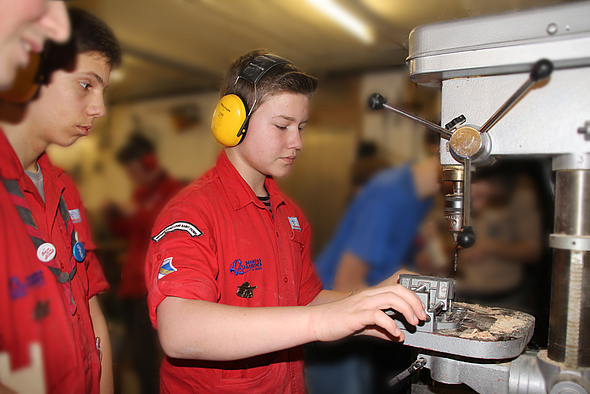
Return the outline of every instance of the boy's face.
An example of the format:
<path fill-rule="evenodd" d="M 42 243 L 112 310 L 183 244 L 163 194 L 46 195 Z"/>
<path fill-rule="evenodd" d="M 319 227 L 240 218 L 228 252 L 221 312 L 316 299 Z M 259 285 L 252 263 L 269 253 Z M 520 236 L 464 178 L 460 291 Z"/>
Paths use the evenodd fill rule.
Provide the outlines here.
<path fill-rule="evenodd" d="M 125 164 L 124 167 L 129 177 L 134 184 L 144 186 L 149 186 L 153 177 L 151 175 L 153 171 L 148 170 L 140 158 L 136 160 L 133 160 Z"/>
<path fill-rule="evenodd" d="M 308 97 L 302 94 L 286 93 L 281 93 L 270 97 L 253 113 L 250 119 L 246 135 L 242 143 L 236 147 L 243 160 L 253 169 L 266 176 L 280 177 L 285 175 L 289 172 L 294 161 L 302 147 L 301 132 L 307 123 L 309 102 Z"/>
<path fill-rule="evenodd" d="M 31 119 L 31 130 L 41 143 L 68 146 L 74 143 L 78 138 L 88 135 L 95 119 L 105 115 L 105 109 L 103 93 L 109 82 L 110 66 L 105 58 L 99 54 L 90 52 L 77 55 L 75 67 L 72 71 L 58 70 L 52 73 L 48 84 L 41 87 L 38 98 L 29 103 L 27 110 Z"/>
<path fill-rule="evenodd" d="M 30 52 L 41 52 L 45 39 L 51 39 L 58 42 L 64 42 L 69 36 L 70 31 L 67 13 L 63 1 L 31 0 L 0 0 L 0 90 L 9 88 L 19 67 L 24 67 L 28 64 Z"/>

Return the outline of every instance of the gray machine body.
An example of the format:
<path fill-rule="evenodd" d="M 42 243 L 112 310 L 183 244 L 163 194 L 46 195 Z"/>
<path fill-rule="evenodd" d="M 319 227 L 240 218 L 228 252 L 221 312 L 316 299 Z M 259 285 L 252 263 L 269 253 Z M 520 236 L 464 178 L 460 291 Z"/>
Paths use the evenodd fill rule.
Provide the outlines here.
<path fill-rule="evenodd" d="M 550 79 L 529 91 L 490 131 L 492 157 L 508 155 L 571 155 L 565 167 L 590 168 L 590 139 L 578 132 L 590 119 L 590 2 L 584 1 L 515 12 L 443 22 L 418 27 L 410 34 L 410 53 L 408 59 L 411 77 L 417 83 L 432 86 L 442 86 L 441 124 L 445 124 L 461 114 L 465 115 L 468 124 L 482 125 L 527 78 L 531 65 L 540 58 L 547 58 L 553 62 L 555 70 Z M 447 140 L 441 142 L 441 164 L 458 164 L 449 152 Z"/>
<path fill-rule="evenodd" d="M 549 59 L 555 68 L 550 78 L 535 85 L 489 130 L 489 151 L 485 162 L 474 165 L 485 165 L 504 156 L 528 156 L 551 157 L 557 180 L 556 191 L 556 228 L 549 241 L 555 252 L 552 291 L 550 342 L 548 352 L 516 355 L 483 350 L 480 357 L 466 348 L 478 349 L 479 344 L 458 339 L 432 338 L 432 334 L 416 332 L 429 338 L 407 336 L 408 345 L 436 351 L 423 354 L 434 380 L 452 384 L 465 383 L 480 393 L 561 393 L 590 394 L 590 333 L 590 329 L 584 327 L 590 316 L 590 206 L 583 201 L 589 197 L 590 165 L 590 1 L 580 1 L 534 9 L 437 23 L 418 27 L 411 33 L 408 63 L 412 80 L 420 84 L 442 88 L 441 125 L 461 115 L 466 116 L 466 124 L 480 126 L 527 80 L 532 64 L 543 58 Z M 441 165 L 459 164 L 450 153 L 447 140 L 441 139 Z M 484 361 L 496 358 L 496 362 Z"/>

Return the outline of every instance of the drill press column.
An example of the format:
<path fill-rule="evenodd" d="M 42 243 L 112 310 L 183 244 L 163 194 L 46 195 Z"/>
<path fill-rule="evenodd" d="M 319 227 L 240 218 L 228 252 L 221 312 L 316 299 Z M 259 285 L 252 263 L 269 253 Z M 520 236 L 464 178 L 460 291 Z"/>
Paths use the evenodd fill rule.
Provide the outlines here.
<path fill-rule="evenodd" d="M 551 246 L 555 248 L 552 277 L 548 355 L 550 359 L 560 362 L 571 368 L 590 368 L 590 306 L 590 202 L 590 170 L 577 169 L 575 170 L 558 170 L 556 174 L 556 190 L 555 233 L 551 237 Z"/>

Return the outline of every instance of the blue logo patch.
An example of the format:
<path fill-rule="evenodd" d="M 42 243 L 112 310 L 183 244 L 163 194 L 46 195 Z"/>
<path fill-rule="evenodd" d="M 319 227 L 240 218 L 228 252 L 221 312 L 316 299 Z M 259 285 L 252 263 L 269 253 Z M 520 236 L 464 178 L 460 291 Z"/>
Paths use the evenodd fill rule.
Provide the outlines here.
<path fill-rule="evenodd" d="M 73 250 L 73 255 L 76 261 L 81 262 L 84 260 L 86 253 L 84 245 L 80 242 L 76 242 L 74 245 Z"/>
<path fill-rule="evenodd" d="M 164 259 L 159 270 L 158 276 L 158 280 L 169 274 L 173 272 L 176 272 L 177 270 L 172 264 L 173 257 L 169 257 L 169 258 Z"/>
<path fill-rule="evenodd" d="M 292 229 L 301 231 L 300 225 L 297 217 L 288 217 L 288 219 Z"/>
<path fill-rule="evenodd" d="M 236 276 L 245 274 L 246 272 L 251 271 L 262 270 L 263 266 L 262 265 L 261 259 L 255 259 L 247 261 L 244 263 L 241 262 L 241 260 L 237 259 L 230 265 L 229 272 Z"/>
<path fill-rule="evenodd" d="M 74 210 L 69 210 L 70 217 L 73 223 L 77 223 L 81 222 L 81 216 L 79 210 L 80 209 L 72 209 Z"/>
<path fill-rule="evenodd" d="M 44 273 L 40 270 L 34 272 L 26 277 L 26 281 L 27 287 L 32 288 L 40 287 L 41 286 L 45 284 L 43 274 Z"/>
<path fill-rule="evenodd" d="M 9 278 L 9 289 L 10 299 L 15 300 L 21 298 L 27 295 L 28 289 L 31 289 L 39 287 L 45 284 L 43 273 L 40 269 L 27 276 L 26 277 L 24 283 L 16 276 Z"/>

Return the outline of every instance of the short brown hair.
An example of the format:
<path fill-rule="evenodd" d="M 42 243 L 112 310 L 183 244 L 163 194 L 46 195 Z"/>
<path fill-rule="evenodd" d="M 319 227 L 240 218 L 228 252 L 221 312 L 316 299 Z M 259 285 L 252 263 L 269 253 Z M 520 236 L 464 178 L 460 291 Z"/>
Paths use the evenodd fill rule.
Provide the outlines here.
<path fill-rule="evenodd" d="M 122 55 L 121 49 L 117 39 L 109 26 L 97 17 L 89 12 L 81 9 L 69 8 L 68 11 L 71 27 L 71 36 L 67 43 L 60 44 L 48 41 L 45 47 L 45 57 L 43 67 L 43 75 L 45 81 L 49 81 L 52 73 L 60 69 L 67 70 L 75 66 L 75 59 L 78 54 L 87 53 L 96 53 L 103 57 L 107 62 L 111 69 L 119 67 L 121 63 Z"/>
<path fill-rule="evenodd" d="M 251 61 L 260 56 L 267 54 L 265 50 L 255 50 L 242 56 L 231 65 L 222 82 L 220 89 L 220 95 L 234 94 L 241 98 L 244 102 L 248 111 L 254 112 L 258 107 L 270 97 L 282 93 L 293 93 L 305 95 L 310 98 L 315 92 L 318 86 L 318 79 L 307 74 L 300 68 L 290 63 L 279 64 L 270 69 L 260 80 L 256 86 L 256 101 L 255 108 L 251 108 L 255 100 L 255 92 L 254 85 L 242 78 L 238 79 L 240 73 Z"/>

